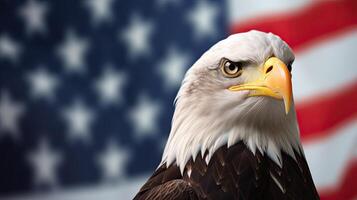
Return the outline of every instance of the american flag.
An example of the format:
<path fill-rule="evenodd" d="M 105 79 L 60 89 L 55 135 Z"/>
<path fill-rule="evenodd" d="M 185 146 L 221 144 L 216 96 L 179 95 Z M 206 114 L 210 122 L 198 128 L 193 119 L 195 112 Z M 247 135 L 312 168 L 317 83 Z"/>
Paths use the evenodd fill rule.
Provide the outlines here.
<path fill-rule="evenodd" d="M 174 98 L 185 72 L 202 53 L 216 42 L 230 34 L 255 29 L 277 34 L 290 44 L 296 54 L 296 61 L 293 67 L 293 82 L 295 101 L 303 144 L 313 177 L 322 199 L 352 199 L 357 197 L 357 77 L 357 0 L 271 0 L 267 1 L 251 0 L 201 0 L 195 1 L 161 0 L 150 1 L 140 0 L 125 1 L 105 0 L 59 1 L 29 0 L 20 1 L 1 0 L 0 5 L 0 199 L 62 199 L 131 199 L 146 179 L 157 168 L 170 128 Z"/>

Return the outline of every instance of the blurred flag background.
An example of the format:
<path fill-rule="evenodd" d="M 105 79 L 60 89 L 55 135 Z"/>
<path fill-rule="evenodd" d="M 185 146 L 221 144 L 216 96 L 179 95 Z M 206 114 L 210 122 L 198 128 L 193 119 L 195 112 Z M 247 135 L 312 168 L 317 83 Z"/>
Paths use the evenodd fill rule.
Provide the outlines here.
<path fill-rule="evenodd" d="M 323 200 L 352 199 L 357 197 L 357 9 L 357 0 L 230 0 L 226 1 L 202 0 L 195 1 L 161 0 L 149 1 L 143 0 L 123 1 L 107 0 L 59 1 L 29 0 L 20 1 L 0 0 L 0 199 L 62 199 L 131 199 L 146 179 L 158 165 L 170 128 L 174 97 L 185 72 L 201 54 L 217 41 L 233 33 L 256 29 L 277 34 L 290 44 L 296 54 L 296 61 L 293 67 L 293 82 L 295 101 L 305 153 L 316 185 Z"/>

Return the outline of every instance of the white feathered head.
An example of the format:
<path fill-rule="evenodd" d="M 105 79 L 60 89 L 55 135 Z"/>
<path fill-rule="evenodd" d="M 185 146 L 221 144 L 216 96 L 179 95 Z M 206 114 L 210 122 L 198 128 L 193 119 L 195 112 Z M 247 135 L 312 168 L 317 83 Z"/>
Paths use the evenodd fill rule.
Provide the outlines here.
<path fill-rule="evenodd" d="M 172 122 L 172 126 L 169 138 L 165 148 L 161 164 L 169 165 L 175 162 L 183 171 L 186 163 L 191 158 L 195 159 L 198 154 L 202 156 L 208 151 L 207 164 L 215 150 L 223 145 L 230 146 L 240 140 L 244 141 L 254 154 L 258 150 L 262 153 L 266 153 L 277 163 L 281 165 L 280 152 L 284 151 L 294 157 L 293 149 L 300 151 L 299 134 L 292 97 L 291 66 L 294 60 L 293 52 L 286 43 L 274 34 L 254 31 L 244 33 L 234 34 L 216 44 L 201 56 L 187 72 L 176 98 L 176 107 Z"/>

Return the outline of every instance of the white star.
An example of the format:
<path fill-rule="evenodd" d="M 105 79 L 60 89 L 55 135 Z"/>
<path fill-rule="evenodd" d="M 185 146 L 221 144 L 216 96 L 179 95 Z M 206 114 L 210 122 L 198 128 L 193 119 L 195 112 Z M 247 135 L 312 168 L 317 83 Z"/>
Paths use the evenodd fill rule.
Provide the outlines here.
<path fill-rule="evenodd" d="M 13 136 L 13 137 L 17 137 L 18 131 L 18 127 L 19 121 L 22 116 L 24 113 L 24 105 L 16 102 L 12 101 L 9 95 L 6 91 L 2 91 L 1 93 L 0 106 L 0 128 L 1 132 L 7 132 Z"/>
<path fill-rule="evenodd" d="M 39 186 L 43 185 L 54 186 L 57 184 L 57 180 L 56 171 L 59 165 L 61 160 L 61 156 L 60 154 L 56 152 L 51 150 L 49 146 L 48 141 L 44 139 L 42 139 L 39 144 L 36 150 L 28 154 L 28 159 L 33 169 L 34 179 L 34 181 L 35 185 Z"/>
<path fill-rule="evenodd" d="M 149 42 L 151 36 L 153 32 L 153 27 L 152 23 L 141 18 L 137 15 L 133 15 L 130 20 L 130 24 L 128 26 L 124 31 L 119 33 L 119 37 L 126 43 L 127 47 L 129 50 L 129 55 L 132 59 L 140 55 L 146 55 L 150 53 L 150 46 Z"/>
<path fill-rule="evenodd" d="M 215 25 L 216 19 L 218 15 L 218 10 L 216 6 L 204 0 L 200 0 L 194 9 L 190 11 L 187 17 L 192 26 L 195 31 L 195 36 L 198 40 L 198 38 L 203 38 L 206 36 L 213 36 L 216 34 Z"/>
<path fill-rule="evenodd" d="M 65 41 L 59 46 L 58 50 L 58 54 L 63 60 L 64 64 L 68 71 L 73 72 L 82 72 L 84 69 L 84 57 L 88 49 L 89 45 L 87 41 L 87 40 L 79 38 L 72 31 L 68 31 L 70 32 L 67 32 Z"/>
<path fill-rule="evenodd" d="M 141 96 L 138 103 L 129 113 L 129 117 L 135 130 L 136 136 L 141 137 L 145 136 L 146 135 L 152 135 L 156 134 L 157 128 L 156 122 L 161 110 L 160 104 L 151 100 L 146 96 Z"/>
<path fill-rule="evenodd" d="M 110 104 L 119 103 L 123 100 L 122 94 L 124 85 L 125 85 L 127 79 L 126 74 L 122 73 L 124 72 L 119 72 L 113 69 L 113 67 L 107 66 L 100 78 L 95 82 L 95 88 L 101 99 L 101 102 L 106 105 Z"/>
<path fill-rule="evenodd" d="M 102 169 L 103 176 L 104 180 L 109 181 L 113 181 L 123 176 L 124 174 L 124 170 L 129 158 L 130 158 L 129 153 L 126 149 L 120 148 L 114 142 L 110 141 L 106 147 L 106 150 L 101 153 L 101 154 L 97 156 L 97 161 L 100 166 Z"/>
<path fill-rule="evenodd" d="M 90 126 L 95 117 L 92 111 L 87 108 L 81 101 L 76 100 L 71 106 L 65 109 L 64 108 L 63 115 L 64 119 L 66 120 L 69 128 L 70 138 L 73 139 L 79 139 L 86 142 L 90 139 Z"/>
<path fill-rule="evenodd" d="M 54 93 L 59 83 L 58 79 L 53 75 L 51 74 L 46 70 L 42 68 L 39 68 L 32 72 L 30 72 L 27 78 L 31 86 L 31 91 L 32 95 L 36 98 L 44 98 L 48 100 L 53 100 L 55 93 Z"/>
<path fill-rule="evenodd" d="M 95 26 L 96 25 L 101 22 L 110 21 L 112 18 L 112 14 L 111 9 L 113 1 L 114 0 L 88 0 L 86 1 L 85 2 L 85 6 L 90 10 L 92 17 L 92 22 Z"/>
<path fill-rule="evenodd" d="M 172 89 L 176 88 L 181 82 L 184 76 L 185 71 L 188 67 L 189 61 L 189 56 L 185 53 L 180 52 L 176 49 L 174 48 L 170 48 L 166 56 L 159 64 L 159 69 L 158 67 L 159 72 L 162 76 L 165 83 L 166 88 L 171 90 Z"/>
<path fill-rule="evenodd" d="M 18 58 L 22 50 L 21 46 L 15 41 L 6 35 L 4 34 L 3 33 L 0 37 L 0 58 L 8 59 L 10 61 L 14 63 L 18 62 Z"/>
<path fill-rule="evenodd" d="M 40 33 L 44 33 L 46 32 L 46 28 L 44 20 L 44 18 L 47 12 L 47 4 L 43 2 L 40 2 L 32 0 L 28 0 L 26 4 L 19 10 L 19 15 L 23 18 L 27 33 L 31 34 L 36 32 Z"/>

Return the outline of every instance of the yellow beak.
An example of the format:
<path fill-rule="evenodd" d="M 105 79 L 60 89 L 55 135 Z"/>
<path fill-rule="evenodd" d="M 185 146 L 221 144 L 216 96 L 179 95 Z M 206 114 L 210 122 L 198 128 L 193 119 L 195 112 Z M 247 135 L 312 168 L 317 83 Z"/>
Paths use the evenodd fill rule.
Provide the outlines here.
<path fill-rule="evenodd" d="M 272 97 L 277 99 L 281 99 L 284 101 L 285 109 L 287 115 L 291 107 L 292 97 L 292 90 L 291 75 L 285 64 L 279 59 L 275 57 L 270 57 L 264 64 L 263 70 L 259 78 L 255 81 L 244 84 L 239 85 L 235 85 L 228 88 L 231 91 L 251 90 L 249 96 L 267 96 Z"/>

